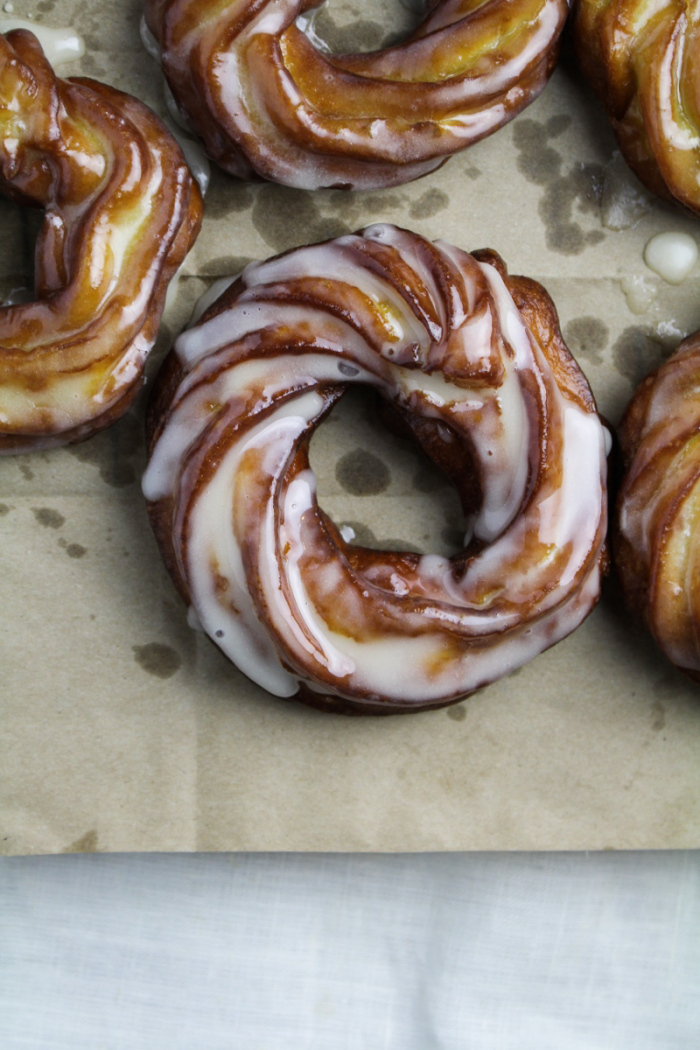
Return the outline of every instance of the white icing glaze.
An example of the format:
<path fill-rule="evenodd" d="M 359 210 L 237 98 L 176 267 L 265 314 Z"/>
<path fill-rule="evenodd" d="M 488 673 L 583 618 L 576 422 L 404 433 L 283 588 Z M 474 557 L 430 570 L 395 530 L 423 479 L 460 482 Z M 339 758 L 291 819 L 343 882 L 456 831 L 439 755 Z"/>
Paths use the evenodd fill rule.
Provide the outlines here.
<path fill-rule="evenodd" d="M 190 326 L 195 325 L 206 311 L 223 293 L 237 278 L 238 275 L 233 277 L 217 279 L 199 298 L 195 304 L 191 317 Z"/>
<path fill-rule="evenodd" d="M 143 45 L 148 54 L 157 62 L 161 62 L 162 50 L 158 41 L 151 32 L 146 22 L 145 16 L 142 16 L 140 23 L 140 37 Z"/>
<path fill-rule="evenodd" d="M 196 141 L 171 124 L 168 124 L 169 130 L 180 146 L 186 162 L 195 180 L 199 185 L 202 195 L 205 196 L 211 179 L 211 168 L 210 163 L 200 143 Z"/>
<path fill-rule="evenodd" d="M 681 284 L 691 272 L 697 260 L 698 254 L 697 243 L 691 235 L 678 231 L 658 233 L 648 241 L 644 251 L 644 260 L 648 267 L 670 284 Z"/>
<path fill-rule="evenodd" d="M 16 29 L 26 29 L 30 31 L 37 37 L 48 60 L 54 66 L 77 60 L 85 54 L 85 44 L 83 39 L 73 28 L 53 28 L 18 18 L 0 18 L 0 33 L 4 34 Z"/>
<path fill-rule="evenodd" d="M 657 288 L 653 278 L 640 274 L 629 274 L 621 279 L 621 288 L 626 299 L 628 307 L 633 314 L 640 314 L 647 312 L 657 295 Z"/>
<path fill-rule="evenodd" d="M 508 672 L 571 631 L 589 611 L 599 587 L 599 548 L 604 532 L 603 478 L 610 437 L 596 415 L 560 393 L 543 353 L 526 328 L 498 271 L 440 243 L 446 261 L 458 269 L 467 301 L 454 304 L 450 322 L 430 269 L 420 262 L 411 238 L 391 226 L 374 226 L 363 236 L 396 248 L 429 289 L 440 324 L 431 323 L 432 334 L 391 284 L 347 252 L 359 239 L 351 236 L 248 267 L 241 277 L 244 290 L 227 310 L 179 337 L 177 351 L 186 372 L 144 477 L 144 495 L 152 501 L 174 495 L 173 548 L 189 552 L 181 567 L 202 625 L 234 662 L 259 684 L 283 697 L 297 692 L 297 676 L 289 666 L 318 667 L 311 688 L 331 694 L 376 695 L 417 703 L 463 694 Z M 483 500 L 474 520 L 474 535 L 489 543 L 458 572 L 450 559 L 428 554 L 404 571 L 379 558 L 363 575 L 354 574 L 314 528 L 315 481 L 309 469 L 287 477 L 295 444 L 324 410 L 325 400 L 317 391 L 337 381 L 370 383 L 400 405 L 450 424 L 445 433 L 468 435 L 478 467 Z M 373 348 L 356 328 L 323 307 L 276 302 L 275 286 L 314 275 L 361 290 L 386 322 L 382 344 Z M 447 338 L 455 358 L 487 369 L 496 352 L 502 367 L 497 385 L 455 383 L 429 365 L 429 354 Z M 356 632 L 371 593 L 410 625 L 415 601 L 423 603 L 422 630 L 392 631 L 389 611 L 385 633 Z M 228 449 L 205 486 L 195 486 L 207 453 L 225 435 Z M 468 314 L 479 284 L 488 291 L 489 324 Z M 246 582 L 246 570 L 254 575 L 269 621 L 264 627 Z M 456 644 L 447 627 L 470 642 L 447 661 L 444 650 Z M 285 342 L 270 353 L 255 350 L 280 330 Z M 341 628 L 331 627 L 322 612 L 329 601 Z M 308 345 L 305 353 L 285 353 L 284 345 Z M 521 610 L 532 602 L 538 596 L 524 625 Z M 547 430 L 541 431 L 540 410 L 547 409 Z M 400 363 L 408 353 L 421 368 Z"/>

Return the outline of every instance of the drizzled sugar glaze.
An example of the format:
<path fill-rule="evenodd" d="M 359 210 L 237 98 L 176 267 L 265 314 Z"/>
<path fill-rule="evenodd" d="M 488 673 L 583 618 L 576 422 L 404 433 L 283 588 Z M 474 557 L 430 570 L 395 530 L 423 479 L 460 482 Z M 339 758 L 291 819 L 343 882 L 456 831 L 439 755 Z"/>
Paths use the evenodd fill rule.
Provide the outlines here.
<path fill-rule="evenodd" d="M 674 355 L 640 385 L 627 410 L 620 429 L 620 439 L 628 463 L 619 499 L 616 520 L 616 563 L 630 607 L 644 617 L 660 647 L 674 664 L 700 680 L 700 551 L 697 538 L 700 519 L 700 334 L 696 333 L 683 342 Z"/>
<path fill-rule="evenodd" d="M 376 225 L 360 233 L 250 266 L 198 323 L 178 339 L 170 365 L 177 377 L 155 401 L 152 450 L 143 486 L 169 566 L 206 632 L 246 674 L 272 693 L 292 697 L 301 689 L 367 710 L 404 710 L 447 703 L 512 670 L 575 629 L 597 601 L 605 532 L 605 433 L 584 380 L 561 343 L 551 302 L 535 282 L 507 277 L 498 256 L 486 252 L 479 258 L 388 225 Z M 307 452 L 310 434 L 350 382 L 371 385 L 396 407 L 432 459 L 451 476 L 462 496 L 474 540 L 454 558 L 368 550 L 348 545 L 318 506 Z"/>
<path fill-rule="evenodd" d="M 34 33 L 21 29 L 0 36 L 0 192 L 45 208 L 44 222 L 37 241 L 34 301 L 0 306 L 0 451 L 11 452 L 79 440 L 120 416 L 137 391 L 147 355 L 155 340 L 168 282 L 194 242 L 201 218 L 201 198 L 177 144 L 154 114 L 135 99 L 90 79 L 63 80 L 55 75 Z"/>
<path fill-rule="evenodd" d="M 207 153 L 232 174 L 245 178 L 253 174 L 305 190 L 333 186 L 360 189 L 401 184 L 437 168 L 447 156 L 503 126 L 542 91 L 555 65 L 558 40 L 568 12 L 566 0 L 434 0 L 425 18 L 405 42 L 372 54 L 332 55 L 318 43 L 305 16 L 320 0 L 147 0 L 145 11 L 149 50 L 162 49 L 163 68 L 178 106 L 204 142 Z"/>

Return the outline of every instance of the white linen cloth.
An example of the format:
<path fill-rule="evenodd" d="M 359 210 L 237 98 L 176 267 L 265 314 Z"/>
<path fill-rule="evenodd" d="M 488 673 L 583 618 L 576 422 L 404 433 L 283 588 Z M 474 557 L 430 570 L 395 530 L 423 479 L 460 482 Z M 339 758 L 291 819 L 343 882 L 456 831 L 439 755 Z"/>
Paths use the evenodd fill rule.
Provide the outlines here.
<path fill-rule="evenodd" d="M 488 1050 L 696 1050 L 700 1045 L 700 853 L 604 853 L 596 854 L 290 855 L 91 855 L 2 859 L 0 866 L 0 1047 L 4 1050 Z"/>

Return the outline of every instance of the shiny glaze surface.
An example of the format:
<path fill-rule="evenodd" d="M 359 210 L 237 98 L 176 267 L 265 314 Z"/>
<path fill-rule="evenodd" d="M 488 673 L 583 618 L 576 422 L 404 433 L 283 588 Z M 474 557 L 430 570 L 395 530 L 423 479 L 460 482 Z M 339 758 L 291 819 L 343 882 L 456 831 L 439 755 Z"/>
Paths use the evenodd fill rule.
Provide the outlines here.
<path fill-rule="evenodd" d="M 675 355 L 640 385 L 623 419 L 619 434 L 628 467 L 618 503 L 616 525 L 615 560 L 630 607 L 645 619 L 659 645 L 674 664 L 700 679 L 700 552 L 698 545 L 700 517 L 700 334 L 696 333 L 682 343 Z"/>
<path fill-rule="evenodd" d="M 698 63 L 700 44 L 700 17 L 698 5 L 680 0 L 658 0 L 652 3 L 638 0 L 574 0 L 573 33 L 579 63 L 607 111 L 624 157 L 643 183 L 659 196 L 674 199 L 696 212 L 700 212 L 700 69 Z"/>
<path fill-rule="evenodd" d="M 0 37 L 0 190 L 21 204 L 43 207 L 45 215 L 35 249 L 35 302 L 0 306 L 0 452 L 11 452 L 78 441 L 113 421 L 125 410 L 138 389 L 146 357 L 155 340 L 168 284 L 195 239 L 201 219 L 201 197 L 179 148 L 159 119 L 138 100 L 89 79 L 57 79 L 34 34 L 21 29 Z"/>
<path fill-rule="evenodd" d="M 509 276 L 495 253 L 468 254 L 443 242 L 432 243 L 398 227 L 378 224 L 358 234 L 297 250 L 248 268 L 177 342 L 165 364 L 150 411 L 150 457 L 143 487 L 166 564 L 198 623 L 245 673 L 269 691 L 335 709 L 386 713 L 444 705 L 513 670 L 569 633 L 583 620 L 598 599 L 606 526 L 606 437 L 587 384 L 561 340 L 555 309 L 540 284 Z M 437 466 L 453 481 L 462 499 L 469 533 L 465 549 L 454 558 L 370 550 L 349 545 L 318 505 L 307 452 L 311 433 L 351 382 L 375 387 Z"/>
<path fill-rule="evenodd" d="M 146 0 L 145 22 L 162 48 L 163 69 L 180 109 L 204 142 L 207 153 L 229 172 L 240 177 L 257 176 L 304 189 L 334 186 L 361 189 L 401 184 L 435 169 L 454 152 L 496 130 L 523 109 L 543 89 L 556 61 L 558 40 L 567 14 L 566 0 L 439 0 L 429 3 L 426 17 L 406 41 L 372 54 L 334 55 L 320 51 L 297 23 L 299 16 L 319 5 L 318 0 Z"/>

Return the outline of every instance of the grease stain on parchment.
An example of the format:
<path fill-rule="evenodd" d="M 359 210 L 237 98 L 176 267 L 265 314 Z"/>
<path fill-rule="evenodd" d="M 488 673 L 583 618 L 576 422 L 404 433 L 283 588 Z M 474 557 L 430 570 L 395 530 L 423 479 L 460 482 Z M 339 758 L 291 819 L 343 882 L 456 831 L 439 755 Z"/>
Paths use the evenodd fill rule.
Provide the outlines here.
<path fill-rule="evenodd" d="M 142 646 L 133 646 L 134 658 L 141 668 L 149 674 L 164 680 L 173 676 L 182 666 L 182 658 L 178 652 L 170 646 L 162 643 L 152 642 Z"/>
<path fill-rule="evenodd" d="M 113 426 L 85 442 L 67 447 L 68 451 L 81 462 L 94 464 L 98 469 L 101 479 L 113 488 L 123 488 L 135 483 L 137 479 L 137 470 L 134 460 L 143 447 L 144 441 L 141 425 L 134 415 L 127 413 Z"/>
<path fill-rule="evenodd" d="M 69 543 L 62 536 L 58 541 L 58 545 L 63 549 L 64 549 L 69 557 L 76 559 L 82 558 L 87 552 L 87 548 L 77 543 Z"/>
<path fill-rule="evenodd" d="M 66 847 L 61 851 L 63 854 L 82 853 L 94 853 L 98 851 L 98 833 L 96 829 L 91 829 L 82 836 Z"/>
<path fill-rule="evenodd" d="M 599 214 L 598 188 L 602 185 L 603 169 L 599 164 L 581 163 L 563 171 L 564 158 L 551 144 L 550 140 L 562 134 L 572 122 L 568 115 L 555 115 L 544 123 L 528 118 L 521 119 L 513 123 L 513 141 L 518 153 L 517 167 L 527 180 L 545 189 L 537 209 L 545 227 L 546 242 L 549 249 L 563 255 L 581 254 L 587 247 L 601 242 L 606 237 L 602 229 L 585 230 L 574 217 L 574 206 L 581 214 Z"/>
<path fill-rule="evenodd" d="M 266 243 L 275 250 L 281 252 L 305 243 L 313 243 L 341 236 L 352 232 L 352 227 L 337 215 L 324 216 L 317 201 L 308 191 L 270 184 L 258 187 L 252 213 L 253 225 Z"/>
<path fill-rule="evenodd" d="M 409 209 L 409 214 L 411 218 L 420 220 L 431 218 L 449 206 L 450 200 L 449 195 L 445 192 L 437 188 L 433 188 L 423 193 L 420 198 L 412 203 Z"/>
<path fill-rule="evenodd" d="M 60 529 L 66 521 L 65 517 L 58 511 L 52 508 L 46 507 L 33 507 L 31 508 L 37 522 L 43 527 L 55 529 Z"/>
<path fill-rule="evenodd" d="M 581 356 L 593 364 L 601 364 L 603 360 L 603 353 L 608 344 L 609 336 L 609 331 L 607 327 L 599 318 L 592 316 L 581 316 L 570 321 L 565 327 L 563 334 L 568 348 L 576 357 Z"/>
<path fill-rule="evenodd" d="M 635 386 L 648 374 L 662 363 L 675 350 L 678 340 L 674 337 L 666 338 L 643 326 L 632 326 L 625 328 L 616 341 L 612 350 L 613 364 L 617 372 L 626 378 Z"/>
<path fill-rule="evenodd" d="M 11 506 L 0 502 L 0 517 L 8 514 L 12 510 Z"/>
<path fill-rule="evenodd" d="M 389 487 L 391 480 L 391 474 L 389 468 L 381 459 L 364 449 L 358 448 L 348 452 L 339 459 L 336 465 L 336 478 L 341 487 L 353 495 L 361 496 L 374 495 L 381 493 Z"/>
<path fill-rule="evenodd" d="M 462 704 L 450 706 L 446 711 L 447 717 L 456 722 L 461 722 L 465 720 L 467 716 L 467 712 L 466 707 Z"/>

